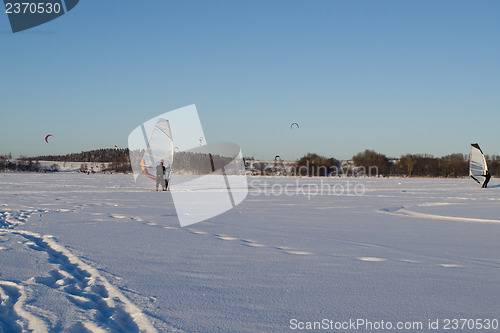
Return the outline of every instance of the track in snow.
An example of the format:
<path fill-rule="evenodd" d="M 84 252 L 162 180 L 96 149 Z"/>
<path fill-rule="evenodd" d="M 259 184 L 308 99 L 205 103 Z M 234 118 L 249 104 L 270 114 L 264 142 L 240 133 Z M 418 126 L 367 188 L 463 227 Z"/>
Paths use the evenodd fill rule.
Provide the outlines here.
<path fill-rule="evenodd" d="M 6 211 L 0 212 L 0 234 L 12 234 L 21 236 L 26 239 L 25 245 L 32 249 L 46 254 L 49 262 L 55 267 L 45 276 L 37 276 L 20 283 L 0 280 L 0 332 L 46 332 L 50 330 L 49 326 L 57 326 L 57 323 L 51 325 L 45 320 L 34 315 L 27 310 L 25 290 L 41 285 L 49 287 L 53 289 L 79 309 L 81 314 L 80 318 L 76 318 L 70 329 L 80 332 L 158 332 L 146 315 L 94 268 L 82 261 L 63 246 L 56 242 L 52 236 L 14 229 L 11 227 L 21 225 L 33 214 L 44 214 L 45 210 L 21 211 Z"/>

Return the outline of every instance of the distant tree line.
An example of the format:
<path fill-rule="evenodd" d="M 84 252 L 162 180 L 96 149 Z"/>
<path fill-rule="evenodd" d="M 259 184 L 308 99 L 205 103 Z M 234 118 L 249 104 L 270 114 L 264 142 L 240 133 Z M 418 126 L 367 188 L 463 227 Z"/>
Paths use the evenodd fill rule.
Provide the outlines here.
<path fill-rule="evenodd" d="M 59 170 L 57 164 L 52 164 L 49 168 L 45 167 L 41 168 L 40 162 L 26 159 L 20 159 L 14 160 L 10 154 L 8 155 L 0 155 L 0 172 L 55 172 Z"/>
<path fill-rule="evenodd" d="M 113 162 L 113 160 L 120 160 L 125 158 L 128 159 L 129 153 L 128 148 L 124 149 L 100 149 L 82 152 L 63 155 L 48 155 L 33 157 L 27 159 L 38 160 L 54 161 L 67 162 Z"/>
<path fill-rule="evenodd" d="M 414 155 L 408 154 L 401 157 L 397 163 L 390 170 L 390 175 L 396 175 L 412 177 L 416 176 L 433 177 L 461 177 L 469 175 L 469 164 L 468 157 L 461 154 L 453 154 L 438 158 L 427 155 Z"/>
<path fill-rule="evenodd" d="M 352 157 L 353 165 L 360 169 L 353 169 L 352 172 L 355 172 L 361 175 L 367 175 L 371 176 L 378 175 L 386 176 L 390 173 L 391 163 L 385 155 L 377 153 L 372 150 L 365 150 L 365 151 L 356 155 Z"/>
<path fill-rule="evenodd" d="M 291 172 L 292 174 L 302 176 L 327 176 L 337 172 L 341 166 L 340 161 L 334 158 L 329 158 L 313 153 L 308 153 L 308 154 L 299 159 L 296 163 L 296 169 Z"/>
<path fill-rule="evenodd" d="M 34 157 L 29 159 L 68 162 L 76 162 L 99 163 L 110 163 L 106 169 L 102 170 L 106 172 L 125 173 L 131 172 L 132 170 L 129 159 L 129 152 L 128 148 L 122 149 L 114 149 L 109 148 L 105 149 L 100 149 L 63 155 L 50 155 Z M 88 172 L 86 164 L 82 164 L 80 171 L 83 172 Z"/>
<path fill-rule="evenodd" d="M 210 157 L 210 155 L 206 153 L 180 152 L 175 152 L 173 158 L 173 172 L 177 174 L 195 174 L 199 175 L 212 173 L 214 171 L 220 170 L 223 168 L 226 173 L 233 174 L 237 174 L 239 170 L 234 168 L 238 165 L 231 164 L 233 158 L 231 157 L 223 156 L 215 154 Z"/>
<path fill-rule="evenodd" d="M 360 166 L 370 164 L 378 168 L 378 174 L 382 176 L 430 177 L 463 177 L 469 175 L 469 159 L 468 155 L 460 154 L 452 154 L 441 157 L 435 157 L 425 154 L 407 154 L 402 156 L 398 159 L 388 159 L 385 155 L 377 153 L 371 150 L 368 150 L 353 157 L 353 161 L 356 166 Z M 490 173 L 496 177 L 500 176 L 500 156 L 485 156 Z"/>
<path fill-rule="evenodd" d="M 17 159 L 12 159 L 12 154 L 4 155 L 0 155 L 0 171 L 35 172 L 54 172 L 58 171 L 57 163 L 47 168 L 41 168 L 39 161 L 70 162 L 95 163 L 109 163 L 108 167 L 102 171 L 121 173 L 127 173 L 132 171 L 129 159 L 129 153 L 128 149 L 98 149 L 84 152 L 61 155 L 48 155 L 33 157 L 29 157 L 21 156 Z M 85 164 L 82 164 L 80 172 L 87 172 Z"/>
<path fill-rule="evenodd" d="M 469 161 L 467 155 L 459 154 L 452 154 L 442 157 L 434 157 L 430 155 L 422 154 L 409 154 L 401 156 L 399 159 L 393 159 L 372 150 L 366 150 L 352 157 L 352 165 L 342 165 L 339 161 L 334 158 L 328 158 L 314 154 L 309 153 L 297 161 L 296 166 L 298 171 L 297 175 L 328 176 L 392 176 L 415 177 L 463 177 L 469 175 Z M 491 176 L 500 177 L 500 156 L 495 155 L 491 156 L 485 155 Z"/>
<path fill-rule="evenodd" d="M 459 154 L 452 154 L 442 157 L 435 157 L 425 154 L 406 154 L 397 159 L 391 158 L 370 149 L 352 156 L 352 165 L 346 165 L 332 157 L 326 157 L 313 153 L 309 153 L 297 160 L 294 167 L 284 172 L 282 163 L 278 163 L 272 168 L 261 163 L 257 167 L 263 175 L 272 174 L 307 176 L 392 176 L 415 177 L 463 177 L 469 175 L 469 164 L 467 155 Z M 98 163 L 110 163 L 105 171 L 109 172 L 126 173 L 133 171 L 130 164 L 128 149 L 100 149 L 85 152 L 62 155 L 49 155 L 33 157 L 21 157 L 13 160 L 11 154 L 0 155 L 0 172 L 12 171 L 17 172 L 58 172 L 58 167 L 56 163 L 48 167 L 41 167 L 39 161 Z M 192 173 L 205 174 L 211 172 L 211 165 L 207 155 L 201 154 L 175 153 L 174 158 L 174 165 L 183 166 L 184 170 L 176 170 Z M 500 155 L 485 155 L 491 176 L 500 177 Z M 230 162 L 229 158 L 214 155 L 213 158 L 215 170 L 219 169 Z M 82 164 L 82 172 L 87 172 L 86 165 Z M 254 158 L 245 158 L 249 160 Z"/>

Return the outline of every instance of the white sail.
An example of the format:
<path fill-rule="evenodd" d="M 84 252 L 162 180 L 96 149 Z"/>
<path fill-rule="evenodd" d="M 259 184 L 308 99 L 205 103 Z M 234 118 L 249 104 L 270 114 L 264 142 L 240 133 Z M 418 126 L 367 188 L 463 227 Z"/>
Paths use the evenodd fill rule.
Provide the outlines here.
<path fill-rule="evenodd" d="M 481 149 L 477 143 L 471 144 L 470 157 L 470 165 L 469 174 L 476 182 L 480 183 L 485 179 L 480 177 L 486 177 L 486 172 L 488 169 L 485 157 Z"/>
<path fill-rule="evenodd" d="M 169 121 L 162 118 L 159 118 L 153 130 L 145 152 L 141 162 L 141 169 L 145 175 L 154 180 L 156 175 L 156 167 L 161 161 L 166 168 L 171 168 L 173 160 L 174 149 L 173 144 L 173 140 L 171 131 Z"/>

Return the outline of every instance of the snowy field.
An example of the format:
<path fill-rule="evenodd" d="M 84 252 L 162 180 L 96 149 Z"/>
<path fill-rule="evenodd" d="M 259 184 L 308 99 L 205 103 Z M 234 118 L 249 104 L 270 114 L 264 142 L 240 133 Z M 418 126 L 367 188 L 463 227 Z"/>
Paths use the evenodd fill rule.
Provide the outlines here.
<path fill-rule="evenodd" d="M 132 183 L 132 175 L 36 174 L 0 174 L 0 332 L 286 332 L 301 331 L 366 332 L 494 331 L 495 320 L 500 320 L 500 183 L 494 178 L 486 191 L 469 179 L 417 179 L 293 178 L 249 177 L 250 191 L 245 201 L 234 209 L 202 223 L 180 229 L 170 194 L 140 189 Z M 470 329 L 471 321 L 453 330 L 453 319 L 473 319 L 475 327 Z M 491 330 L 485 330 L 486 320 L 490 321 Z M 478 319 L 484 326 L 477 330 Z M 403 330 L 395 329 L 400 322 Z"/>

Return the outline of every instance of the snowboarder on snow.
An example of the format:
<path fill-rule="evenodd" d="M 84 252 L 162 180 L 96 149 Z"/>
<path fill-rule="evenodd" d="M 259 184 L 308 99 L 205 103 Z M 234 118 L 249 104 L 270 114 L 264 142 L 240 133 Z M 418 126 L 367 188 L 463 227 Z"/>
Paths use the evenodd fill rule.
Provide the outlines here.
<path fill-rule="evenodd" d="M 158 191 L 158 187 L 160 183 L 161 183 L 163 191 L 166 191 L 166 183 L 164 177 L 164 176 L 166 169 L 163 165 L 163 162 L 159 162 L 161 163 L 156 167 L 156 191 Z"/>
<path fill-rule="evenodd" d="M 483 184 L 482 187 L 483 188 L 487 188 L 487 185 L 491 177 L 491 175 L 489 171 L 487 170 L 485 175 L 485 179 Z"/>

